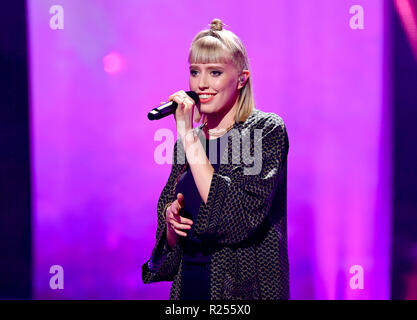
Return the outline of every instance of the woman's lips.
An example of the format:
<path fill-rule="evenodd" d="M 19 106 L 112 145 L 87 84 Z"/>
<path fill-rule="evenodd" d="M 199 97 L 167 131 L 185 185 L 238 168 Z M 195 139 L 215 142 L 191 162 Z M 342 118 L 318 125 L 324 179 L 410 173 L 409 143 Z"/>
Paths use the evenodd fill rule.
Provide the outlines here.
<path fill-rule="evenodd" d="M 200 102 L 203 103 L 207 103 L 214 99 L 214 96 L 217 94 L 203 94 L 199 95 Z M 205 96 L 204 98 L 201 96 Z"/>

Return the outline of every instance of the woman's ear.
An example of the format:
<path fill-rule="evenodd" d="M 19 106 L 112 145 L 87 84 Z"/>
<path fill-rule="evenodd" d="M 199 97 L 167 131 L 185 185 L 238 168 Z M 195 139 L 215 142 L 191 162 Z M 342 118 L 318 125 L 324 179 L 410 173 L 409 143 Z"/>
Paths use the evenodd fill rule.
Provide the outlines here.
<path fill-rule="evenodd" d="M 250 71 L 248 70 L 243 70 L 239 76 L 238 86 L 238 90 L 240 90 L 245 85 L 248 80 L 250 76 Z"/>

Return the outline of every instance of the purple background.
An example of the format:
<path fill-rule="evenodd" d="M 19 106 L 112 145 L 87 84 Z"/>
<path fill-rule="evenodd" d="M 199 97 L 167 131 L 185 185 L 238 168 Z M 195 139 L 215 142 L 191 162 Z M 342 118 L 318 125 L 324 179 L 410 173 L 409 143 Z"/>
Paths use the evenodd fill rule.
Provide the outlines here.
<path fill-rule="evenodd" d="M 386 0 L 362 0 L 366 28 L 353 31 L 349 26 L 351 1 L 337 0 L 252 1 L 194 1 L 28 0 L 29 27 L 34 230 L 35 299 L 168 299 L 170 283 L 142 284 L 140 267 L 149 257 L 154 244 L 156 225 L 156 203 L 170 172 L 170 164 L 158 165 L 153 153 L 161 142 L 153 138 L 158 129 L 166 128 L 176 135 L 173 117 L 152 123 L 145 117 L 149 110 L 177 90 L 188 89 L 188 51 L 192 38 L 214 18 L 220 18 L 241 38 L 249 54 L 256 101 L 258 109 L 278 113 L 286 123 L 290 141 L 288 164 L 288 227 L 291 295 L 292 299 L 388 299 L 390 287 L 391 193 L 390 167 L 391 145 L 389 118 L 391 110 L 387 80 L 389 76 L 385 7 Z M 64 267 L 65 286 L 64 290 L 51 290 L 49 269 L 53 264 Z M 64 7 L 64 30 L 53 30 L 49 27 L 50 7 L 57 4 Z M 364 290 L 352 290 L 349 285 L 351 265 L 361 265 L 364 270 Z"/>

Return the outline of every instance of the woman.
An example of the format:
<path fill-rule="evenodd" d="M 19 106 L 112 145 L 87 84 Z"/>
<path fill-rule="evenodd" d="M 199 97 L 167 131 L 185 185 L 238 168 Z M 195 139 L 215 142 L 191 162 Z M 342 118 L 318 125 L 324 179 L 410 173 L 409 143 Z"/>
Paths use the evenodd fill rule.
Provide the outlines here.
<path fill-rule="evenodd" d="M 174 117 L 179 138 L 174 147 L 172 171 L 158 201 L 158 222 L 156 244 L 151 257 L 142 267 L 142 276 L 144 283 L 160 281 L 173 281 L 170 299 L 289 299 L 289 282 L 286 229 L 286 163 L 289 145 L 285 125 L 278 115 L 257 110 L 254 105 L 247 53 L 239 38 L 232 32 L 224 29 L 221 21 L 216 19 L 211 22 L 211 29 L 199 32 L 192 42 L 189 55 L 190 71 L 190 89 L 199 95 L 200 101 L 198 105 L 182 90 L 168 97 L 179 104 Z M 193 128 L 193 121 L 202 122 L 198 127 Z"/>

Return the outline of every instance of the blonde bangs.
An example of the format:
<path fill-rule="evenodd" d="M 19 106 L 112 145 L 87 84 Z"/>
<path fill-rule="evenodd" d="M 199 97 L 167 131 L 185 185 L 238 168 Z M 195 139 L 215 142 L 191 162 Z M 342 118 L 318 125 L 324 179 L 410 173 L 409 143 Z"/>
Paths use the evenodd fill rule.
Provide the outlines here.
<path fill-rule="evenodd" d="M 231 55 L 221 42 L 217 39 L 213 37 L 202 37 L 193 43 L 191 47 L 189 52 L 189 56 L 188 60 L 190 64 L 193 63 L 228 63 L 234 60 Z"/>

